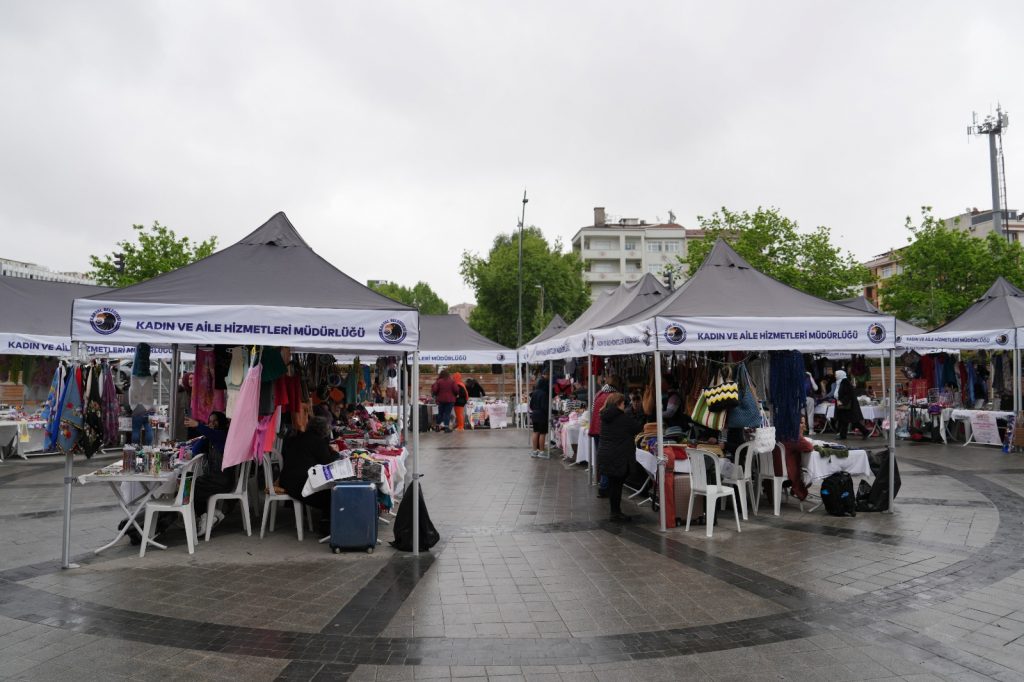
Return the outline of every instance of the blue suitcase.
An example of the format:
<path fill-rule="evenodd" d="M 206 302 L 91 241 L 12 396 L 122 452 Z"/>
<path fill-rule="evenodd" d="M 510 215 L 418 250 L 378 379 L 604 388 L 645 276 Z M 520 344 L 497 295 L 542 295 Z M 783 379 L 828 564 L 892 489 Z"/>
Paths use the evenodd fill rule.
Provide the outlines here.
<path fill-rule="evenodd" d="M 371 482 L 357 481 L 343 481 L 334 486 L 331 496 L 331 521 L 330 547 L 336 554 L 342 549 L 365 549 L 368 553 L 372 553 L 377 543 L 377 486 Z"/>

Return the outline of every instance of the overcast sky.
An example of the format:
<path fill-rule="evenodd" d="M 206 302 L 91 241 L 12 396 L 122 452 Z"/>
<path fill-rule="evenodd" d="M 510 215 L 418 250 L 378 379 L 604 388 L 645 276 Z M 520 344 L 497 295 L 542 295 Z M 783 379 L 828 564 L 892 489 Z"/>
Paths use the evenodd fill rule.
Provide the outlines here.
<path fill-rule="evenodd" d="M 191 2 L 7 1 L 0 6 L 0 254 L 65 270 L 87 270 L 89 253 L 107 253 L 137 223 L 160 222 L 198 239 L 215 233 L 226 247 L 283 209 L 313 248 L 355 279 L 383 278 L 407 284 L 426 279 L 451 305 L 472 298 L 457 272 L 461 251 L 486 252 L 497 232 L 514 230 L 524 187 L 530 194 L 526 220 L 567 243 L 600 205 L 616 216 L 666 220 L 669 208 L 686 227 L 723 205 L 738 210 L 774 204 L 806 229 L 828 224 L 838 245 L 863 259 L 905 242 L 904 218 L 928 203 L 944 216 L 991 205 L 986 141 L 965 135 L 973 110 L 988 114 L 1000 101 L 1012 118 L 1005 142 L 1009 205 L 1024 208 L 1024 117 L 1024 3 L 1016 2 L 500 2 Z"/>

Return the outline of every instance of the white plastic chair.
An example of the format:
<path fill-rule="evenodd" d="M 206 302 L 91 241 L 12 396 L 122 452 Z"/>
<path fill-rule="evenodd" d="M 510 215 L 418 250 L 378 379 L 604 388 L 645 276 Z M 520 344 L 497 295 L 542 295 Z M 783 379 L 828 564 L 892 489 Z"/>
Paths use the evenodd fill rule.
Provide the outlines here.
<path fill-rule="evenodd" d="M 214 520 L 217 503 L 223 500 L 235 499 L 239 501 L 239 506 L 242 512 L 243 525 L 248 536 L 251 536 L 251 526 L 248 489 L 248 483 L 251 461 L 247 461 L 236 465 L 237 482 L 233 492 L 216 494 L 209 498 L 206 512 L 207 518 L 205 533 L 205 541 L 209 542 Z"/>
<path fill-rule="evenodd" d="M 756 497 L 752 475 L 752 464 L 755 456 L 752 451 L 753 442 L 745 442 L 736 449 L 735 456 L 737 462 L 744 461 L 742 468 L 737 466 L 734 471 L 740 472 L 738 476 L 722 478 L 726 485 L 735 486 L 738 494 L 743 520 L 748 520 L 748 492 L 752 506 Z M 756 516 L 756 505 L 753 510 Z"/>
<path fill-rule="evenodd" d="M 720 462 L 719 458 L 712 454 L 698 449 L 689 449 L 687 453 L 690 464 L 690 493 L 685 531 L 689 530 L 695 498 L 696 494 L 706 496 L 706 534 L 708 538 L 712 537 L 717 502 L 718 498 L 731 498 L 738 532 L 740 532 L 740 521 L 735 496 L 735 490 L 730 486 L 722 485 Z M 705 458 L 709 458 L 713 461 L 716 480 L 715 484 L 707 484 L 706 463 Z"/>
<path fill-rule="evenodd" d="M 154 516 L 162 512 L 172 512 L 182 514 L 186 535 L 189 554 L 193 554 L 196 543 L 196 521 L 194 511 L 194 485 L 196 477 L 195 470 L 205 455 L 200 454 L 193 457 L 181 470 L 176 494 L 171 501 L 151 501 L 146 504 L 143 531 L 143 539 L 140 545 L 139 556 L 143 557 L 155 531 Z"/>
<path fill-rule="evenodd" d="M 783 484 L 788 478 L 785 446 L 778 441 L 775 446 L 779 449 L 782 472 L 781 476 L 775 474 L 773 451 L 757 453 L 759 468 L 757 479 L 755 509 L 759 508 L 763 481 L 770 481 L 772 485 L 774 509 L 774 516 L 781 516 L 781 501 L 783 490 Z"/>
<path fill-rule="evenodd" d="M 276 492 L 273 480 L 272 458 L 268 455 L 264 455 L 262 462 L 264 477 L 267 493 L 265 497 L 262 516 L 260 538 L 264 538 L 269 519 L 270 532 L 274 532 L 276 521 L 277 503 L 291 502 L 293 506 L 298 540 L 302 541 L 304 537 L 303 527 L 304 511 L 304 505 L 301 500 L 294 499 L 286 493 L 280 494 Z"/>

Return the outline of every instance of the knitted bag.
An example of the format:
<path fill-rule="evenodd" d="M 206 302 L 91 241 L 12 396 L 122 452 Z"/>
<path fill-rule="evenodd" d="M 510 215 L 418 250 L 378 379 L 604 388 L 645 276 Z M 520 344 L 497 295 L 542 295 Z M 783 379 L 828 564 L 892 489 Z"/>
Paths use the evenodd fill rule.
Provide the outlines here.
<path fill-rule="evenodd" d="M 761 414 L 746 367 L 743 363 L 739 363 L 736 374 L 737 382 L 740 388 L 738 405 L 729 410 L 726 425 L 730 428 L 755 428 L 763 425 Z"/>
<path fill-rule="evenodd" d="M 713 412 L 721 412 L 731 409 L 739 404 L 739 385 L 734 381 L 729 380 L 723 381 L 721 378 L 721 374 L 719 374 L 714 385 L 705 388 L 703 392 L 706 404 L 709 410 Z"/>

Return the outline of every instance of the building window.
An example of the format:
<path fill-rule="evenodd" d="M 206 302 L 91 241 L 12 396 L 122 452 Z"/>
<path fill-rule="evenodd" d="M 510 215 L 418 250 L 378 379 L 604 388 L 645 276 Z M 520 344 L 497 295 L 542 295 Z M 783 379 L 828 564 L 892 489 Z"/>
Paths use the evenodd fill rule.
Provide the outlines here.
<path fill-rule="evenodd" d="M 648 240 L 647 243 L 647 251 L 654 253 L 662 251 L 662 243 L 659 241 L 652 241 Z"/>
<path fill-rule="evenodd" d="M 627 239 L 625 243 L 625 251 L 634 251 L 638 250 L 639 246 L 639 240 L 633 240 Z"/>
<path fill-rule="evenodd" d="M 612 273 L 620 271 L 616 263 L 605 261 L 592 261 L 591 271 L 597 273 Z"/>
<path fill-rule="evenodd" d="M 673 240 L 669 240 L 664 242 L 664 250 L 669 253 L 679 253 L 681 249 L 681 242 Z"/>
<path fill-rule="evenodd" d="M 663 267 L 661 264 L 648 264 L 647 269 L 648 272 L 655 275 L 660 275 Z"/>
<path fill-rule="evenodd" d="M 881 278 L 887 278 L 892 276 L 892 266 L 884 266 L 881 271 Z"/>

